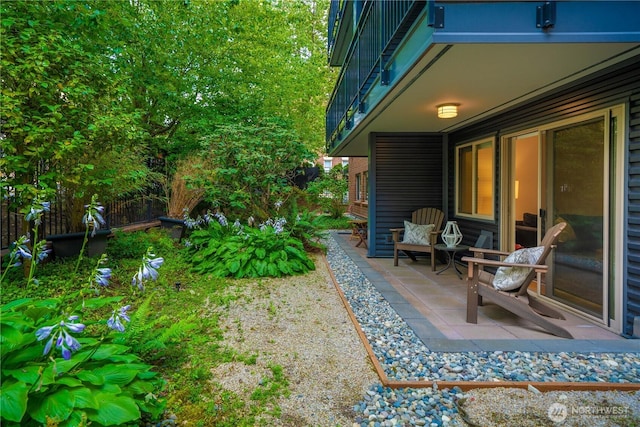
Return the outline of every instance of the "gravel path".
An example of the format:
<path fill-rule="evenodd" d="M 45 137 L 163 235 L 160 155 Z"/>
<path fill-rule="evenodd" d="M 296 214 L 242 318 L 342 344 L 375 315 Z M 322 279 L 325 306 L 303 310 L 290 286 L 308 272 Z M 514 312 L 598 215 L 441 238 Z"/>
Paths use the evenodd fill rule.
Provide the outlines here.
<path fill-rule="evenodd" d="M 351 426 L 355 417 L 352 408 L 378 380 L 367 354 L 336 290 L 324 261 L 318 256 L 316 260 L 317 271 L 305 275 L 276 279 L 267 279 L 243 289 L 244 296 L 230 307 L 222 325 L 226 344 L 244 353 L 258 355 L 256 364 L 248 366 L 241 363 L 230 363 L 219 366 L 213 372 L 213 378 L 225 388 L 245 397 L 245 401 L 250 402 L 249 395 L 261 379 L 268 376 L 270 366 L 280 365 L 289 381 L 290 396 L 280 399 L 281 416 L 271 418 L 264 414 L 266 425 L 299 427 L 308 426 L 324 427 Z"/>

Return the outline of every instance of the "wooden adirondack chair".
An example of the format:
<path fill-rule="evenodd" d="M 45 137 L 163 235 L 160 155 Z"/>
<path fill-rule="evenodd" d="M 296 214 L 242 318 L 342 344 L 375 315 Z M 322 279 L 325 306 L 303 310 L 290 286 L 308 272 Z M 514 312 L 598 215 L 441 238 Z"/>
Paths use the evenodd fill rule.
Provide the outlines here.
<path fill-rule="evenodd" d="M 511 263 L 483 258 L 487 255 L 496 255 L 502 257 L 510 254 L 501 251 L 473 248 L 469 249 L 474 253 L 474 257 L 463 257 L 462 261 L 468 263 L 467 323 L 477 323 L 477 317 L 478 305 L 482 305 L 482 299 L 486 298 L 498 305 L 525 319 L 537 324 L 555 335 L 566 338 L 573 338 L 569 332 L 557 324 L 552 322 L 548 318 L 565 320 L 564 316 L 558 311 L 528 292 L 528 288 L 538 272 L 546 273 L 548 269 L 545 263 L 559 236 L 566 226 L 565 222 L 557 224 L 547 231 L 541 243 L 542 253 L 536 263 L 528 264 Z M 503 267 L 524 267 L 530 270 L 523 282 L 518 288 L 510 291 L 502 291 L 495 288 L 494 283 L 495 276 L 483 270 L 484 266 Z"/>
<path fill-rule="evenodd" d="M 432 270 L 435 271 L 435 251 L 434 246 L 437 242 L 437 235 L 443 231 L 441 229 L 444 218 L 444 214 L 441 210 L 434 208 L 423 208 L 417 210 L 412 213 L 411 223 L 421 225 L 434 224 L 433 230 L 429 234 L 429 241 L 424 244 L 420 244 L 403 242 L 402 236 L 405 230 L 404 228 L 396 228 L 390 229 L 394 243 L 394 266 L 398 266 L 398 252 L 402 251 L 415 262 L 416 258 L 413 252 L 430 253 Z"/>

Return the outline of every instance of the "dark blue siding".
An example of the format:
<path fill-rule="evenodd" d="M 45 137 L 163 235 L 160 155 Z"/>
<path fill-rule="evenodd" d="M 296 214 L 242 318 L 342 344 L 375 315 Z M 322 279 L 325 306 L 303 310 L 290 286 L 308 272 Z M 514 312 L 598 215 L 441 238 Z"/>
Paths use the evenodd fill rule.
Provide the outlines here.
<path fill-rule="evenodd" d="M 370 181 L 374 183 L 373 195 L 370 194 L 370 210 L 369 215 L 370 229 L 370 256 L 393 256 L 393 244 L 387 241 L 390 228 L 402 227 L 404 219 L 410 219 L 412 211 L 425 207 L 443 208 L 443 144 L 442 135 L 424 134 L 409 134 L 377 135 L 373 134 L 371 140 Z"/>
<path fill-rule="evenodd" d="M 627 269 L 626 274 L 627 286 L 625 298 L 626 302 L 626 308 L 623 333 L 630 335 L 632 331 L 634 317 L 640 316 L 640 89 L 630 97 L 629 108 L 629 140 L 628 163 L 628 194 L 627 198 L 628 214 L 626 232 Z"/>

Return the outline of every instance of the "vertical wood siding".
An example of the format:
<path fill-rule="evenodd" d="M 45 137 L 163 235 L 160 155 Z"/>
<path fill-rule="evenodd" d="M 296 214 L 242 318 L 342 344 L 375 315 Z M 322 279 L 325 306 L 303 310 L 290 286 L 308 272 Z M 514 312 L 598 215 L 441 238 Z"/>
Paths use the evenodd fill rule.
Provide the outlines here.
<path fill-rule="evenodd" d="M 387 240 L 391 235 L 389 228 L 403 227 L 403 220 L 411 218 L 411 214 L 414 210 L 425 207 L 443 208 L 443 152 L 442 134 L 401 134 L 387 135 L 377 134 L 372 137 L 372 154 L 375 159 L 375 184 L 372 190 L 375 194 L 375 220 L 371 221 L 370 240 L 376 240 L 370 243 L 370 255 L 382 257 L 393 256 L 393 244 Z"/>
<path fill-rule="evenodd" d="M 623 333 L 631 335 L 633 331 L 633 318 L 640 315 L 640 89 L 630 97 L 629 108 L 629 140 L 628 163 L 628 191 L 627 196 L 628 214 L 626 227 L 626 262 L 627 286 L 625 298 L 626 304 L 626 310 L 624 320 Z"/>

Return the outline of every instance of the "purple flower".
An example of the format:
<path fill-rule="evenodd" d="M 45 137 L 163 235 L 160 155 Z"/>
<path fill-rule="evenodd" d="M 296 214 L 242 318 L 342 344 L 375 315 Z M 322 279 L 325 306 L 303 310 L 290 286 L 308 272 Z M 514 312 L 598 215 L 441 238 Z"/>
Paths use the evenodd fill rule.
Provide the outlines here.
<path fill-rule="evenodd" d="M 17 267 L 22 265 L 22 259 L 31 259 L 32 257 L 31 251 L 27 245 L 30 240 L 28 235 L 22 235 L 18 240 L 13 243 L 13 248 L 10 254 L 10 265 L 7 267 Z"/>
<path fill-rule="evenodd" d="M 51 252 L 51 249 L 42 249 L 38 254 L 38 262 L 41 262 L 48 257 Z"/>
<path fill-rule="evenodd" d="M 126 312 L 130 309 L 130 305 L 127 305 L 120 308 L 119 311 L 114 310 L 110 318 L 108 319 L 107 324 L 110 328 L 116 330 L 120 332 L 124 332 L 125 328 L 122 322 L 123 319 L 126 322 L 130 322 L 130 318 Z"/>
<path fill-rule="evenodd" d="M 203 218 L 203 222 L 208 225 L 211 221 L 212 222 L 214 217 L 213 216 L 210 211 L 208 211 L 204 214 Z"/>
<path fill-rule="evenodd" d="M 34 220 L 36 225 L 40 225 L 41 221 L 42 213 L 50 211 L 50 202 L 42 201 L 37 197 L 33 202 L 29 209 L 29 213 L 24 217 L 28 221 Z"/>
<path fill-rule="evenodd" d="M 95 270 L 94 279 L 95 283 L 101 286 L 108 286 L 108 281 L 111 277 L 112 272 L 110 268 L 98 268 Z"/>
<path fill-rule="evenodd" d="M 44 348 L 43 355 L 47 355 L 52 349 L 54 341 L 56 348 L 60 349 L 62 355 L 65 360 L 70 360 L 72 352 L 77 351 L 81 346 L 77 339 L 68 333 L 79 333 L 83 331 L 86 325 L 79 323 L 74 323 L 79 317 L 74 315 L 68 318 L 68 322 L 62 321 L 55 325 L 42 327 L 35 332 L 36 337 L 39 342 L 50 337 Z"/>
<path fill-rule="evenodd" d="M 82 219 L 82 223 L 87 227 L 92 227 L 92 231 L 91 236 L 95 236 L 96 232 L 100 227 L 101 225 L 105 225 L 106 223 L 103 217 L 104 207 L 97 200 L 97 195 L 93 195 L 90 204 L 85 205 L 85 214 Z"/>
<path fill-rule="evenodd" d="M 17 254 L 20 258 L 27 259 L 31 259 L 32 255 L 27 247 L 23 245 L 16 247 Z"/>
<path fill-rule="evenodd" d="M 157 269 L 163 264 L 164 260 L 162 257 L 155 257 L 155 254 L 152 253 L 152 248 L 148 248 L 147 252 L 143 258 L 142 264 L 139 268 L 137 273 L 133 275 L 132 282 L 132 286 L 137 286 L 141 291 L 144 290 L 144 281 L 148 279 L 157 280 L 158 274 Z"/>
<path fill-rule="evenodd" d="M 59 325 L 53 325 L 55 326 L 51 326 L 43 327 L 37 330 L 36 333 L 37 340 L 40 341 L 47 338 L 50 335 L 54 328 L 55 328 Z"/>
<path fill-rule="evenodd" d="M 273 229 L 275 234 L 279 234 L 283 232 L 284 230 L 284 226 L 287 222 L 285 218 L 281 217 L 280 219 L 274 220 L 270 218 L 268 219 L 263 223 L 259 225 L 259 229 L 264 232 L 269 226 Z"/>
<path fill-rule="evenodd" d="M 216 218 L 220 224 L 221 225 L 226 227 L 228 224 L 227 218 L 225 217 L 223 213 L 219 212 L 218 211 L 215 215 Z"/>

